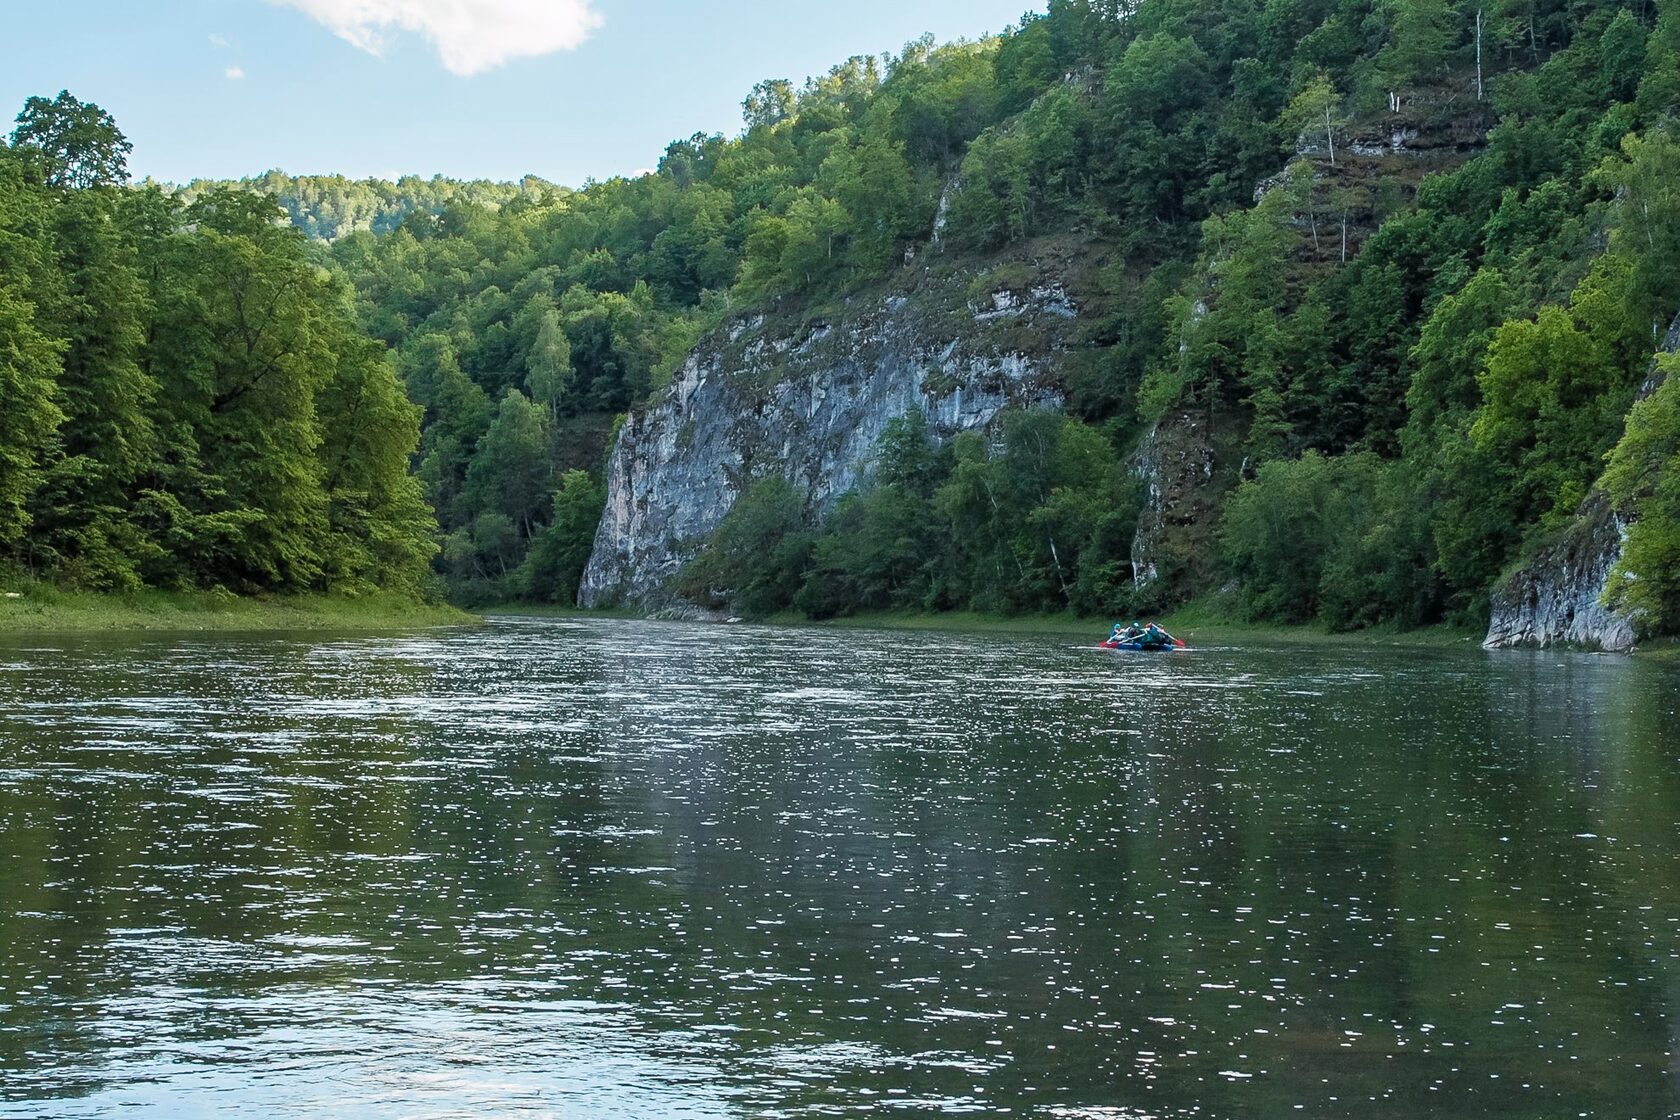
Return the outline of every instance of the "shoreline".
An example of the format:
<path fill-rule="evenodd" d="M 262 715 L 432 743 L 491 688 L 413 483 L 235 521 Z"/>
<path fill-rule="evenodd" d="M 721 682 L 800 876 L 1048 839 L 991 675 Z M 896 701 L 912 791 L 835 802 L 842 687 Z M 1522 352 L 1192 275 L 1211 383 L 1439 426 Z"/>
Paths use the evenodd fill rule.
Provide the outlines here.
<path fill-rule="evenodd" d="M 1441 626 L 1409 631 L 1378 629 L 1337 633 L 1315 626 L 1281 626 L 1208 619 L 1201 615 L 1170 614 L 1157 619 L 1165 629 L 1194 649 L 1199 645 L 1226 644 L 1245 639 L 1270 643 L 1326 645 L 1376 645 L 1416 648 L 1480 648 L 1481 632 Z M 791 624 L 819 627 L 913 631 L 1030 634 L 1084 638 L 1095 645 L 1107 637 L 1111 621 L 1057 615 L 1012 617 L 962 613 L 950 615 L 886 613 L 823 621 L 802 620 Z"/>
<path fill-rule="evenodd" d="M 1345 645 L 1377 645 L 1414 648 L 1460 649 L 1480 646 L 1484 632 L 1441 625 L 1408 631 L 1380 628 L 1338 633 L 1313 625 L 1291 626 L 1247 623 L 1219 618 L 1192 606 L 1159 618 L 1162 626 L 1194 647 L 1198 644 L 1225 644 L 1243 639 L 1288 644 Z M 1087 639 L 1094 645 L 1106 638 L 1112 620 L 1058 615 L 1003 616 L 973 612 L 876 612 L 817 621 L 788 611 L 754 622 L 761 625 L 796 628 L 1039 635 Z M 573 607 L 505 604 L 481 608 L 486 617 L 654 620 L 647 613 L 629 610 L 592 611 Z"/>
<path fill-rule="evenodd" d="M 0 638 L 8 635 L 172 632 L 273 633 L 291 631 L 394 631 L 482 624 L 481 617 L 449 605 L 426 603 L 386 594 L 355 598 L 326 595 L 287 595 L 247 597 L 224 592 L 168 592 L 151 590 L 129 593 L 104 593 L 69 591 L 37 585 L 0 596 Z"/>

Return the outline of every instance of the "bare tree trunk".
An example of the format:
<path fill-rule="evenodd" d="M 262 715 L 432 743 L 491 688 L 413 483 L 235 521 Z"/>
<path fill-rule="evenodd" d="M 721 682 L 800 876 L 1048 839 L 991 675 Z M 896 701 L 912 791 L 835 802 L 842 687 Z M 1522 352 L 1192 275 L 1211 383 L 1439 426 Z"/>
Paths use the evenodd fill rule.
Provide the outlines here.
<path fill-rule="evenodd" d="M 1325 114 L 1326 130 L 1330 161 L 1333 167 L 1336 165 L 1336 159 L 1334 143 L 1334 130 L 1330 110 L 1326 107 Z"/>
<path fill-rule="evenodd" d="M 1483 37 L 1485 22 L 1484 10 L 1478 7 L 1475 18 L 1476 78 L 1477 98 L 1480 103 L 1484 98 L 1483 45 Z"/>
<path fill-rule="evenodd" d="M 1059 553 L 1053 535 L 1046 534 L 1060 585 L 1065 599 L 1071 607 L 1071 595 L 1059 557 Z"/>

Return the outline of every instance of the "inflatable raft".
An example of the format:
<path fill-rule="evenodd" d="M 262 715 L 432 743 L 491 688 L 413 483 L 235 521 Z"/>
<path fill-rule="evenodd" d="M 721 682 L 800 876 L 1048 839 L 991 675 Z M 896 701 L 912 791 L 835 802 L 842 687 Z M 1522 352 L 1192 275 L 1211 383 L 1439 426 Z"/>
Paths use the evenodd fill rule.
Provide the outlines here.
<path fill-rule="evenodd" d="M 1159 644 L 1145 644 L 1141 641 L 1123 642 L 1105 642 L 1100 644 L 1100 648 L 1117 652 L 1173 652 L 1183 650 L 1187 648 L 1182 640 L 1174 639 L 1172 644 L 1163 645 Z"/>

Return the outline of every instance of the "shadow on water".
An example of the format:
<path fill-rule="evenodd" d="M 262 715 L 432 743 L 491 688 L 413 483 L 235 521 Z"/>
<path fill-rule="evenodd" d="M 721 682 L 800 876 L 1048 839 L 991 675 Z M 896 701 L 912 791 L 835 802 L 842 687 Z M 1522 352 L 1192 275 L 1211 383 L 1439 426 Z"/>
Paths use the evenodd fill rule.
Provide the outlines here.
<path fill-rule="evenodd" d="M 899 1111 L 1066 1117 L 1662 1116 L 1676 1114 L 1680 925 L 1680 679 L 1670 670 L 1615 658 L 1347 648 L 1228 649 L 1129 660 L 1038 638 L 530 620 L 412 638 L 90 638 L 11 641 L 0 657 L 0 1117 L 337 1115 L 353 1100 L 359 1116 L 827 1116 Z"/>

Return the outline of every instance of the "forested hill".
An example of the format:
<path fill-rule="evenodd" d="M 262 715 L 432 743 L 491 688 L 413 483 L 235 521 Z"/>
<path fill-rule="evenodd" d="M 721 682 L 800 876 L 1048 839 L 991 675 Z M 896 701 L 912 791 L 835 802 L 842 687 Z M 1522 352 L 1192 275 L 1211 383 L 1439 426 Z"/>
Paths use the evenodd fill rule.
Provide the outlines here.
<path fill-rule="evenodd" d="M 1077 306 L 1076 338 L 1051 361 L 1066 414 L 1003 416 L 988 439 L 937 440 L 913 413 L 894 428 L 874 475 L 836 510 L 769 477 L 753 482 L 683 581 L 689 595 L 762 613 L 794 605 L 819 614 L 888 607 L 1121 612 L 1218 590 L 1252 617 L 1357 625 L 1481 617 L 1500 575 L 1565 527 L 1596 482 L 1631 529 L 1615 591 L 1656 625 L 1680 621 L 1680 379 L 1660 380 L 1629 418 L 1662 332 L 1680 305 L 1680 4 L 1558 0 L 1057 0 L 1004 34 L 973 43 L 913 43 L 895 57 L 852 59 L 802 86 L 769 80 L 750 92 L 741 136 L 698 135 L 671 145 L 652 176 L 415 209 L 391 233 L 320 226 L 315 259 L 352 284 L 360 328 L 387 346 L 424 420 L 416 470 L 441 525 L 440 570 L 461 597 L 571 600 L 602 508 L 602 459 L 617 418 L 657 398 L 698 340 L 847 322 L 872 301 L 969 288 L 977 306 L 1055 282 Z M 1200 480 L 1140 494 L 1133 472 L 1173 457 L 1199 465 Z M 975 329 L 929 305 L 930 323 Z M 38 470 L 16 492 L 42 494 Z"/>

